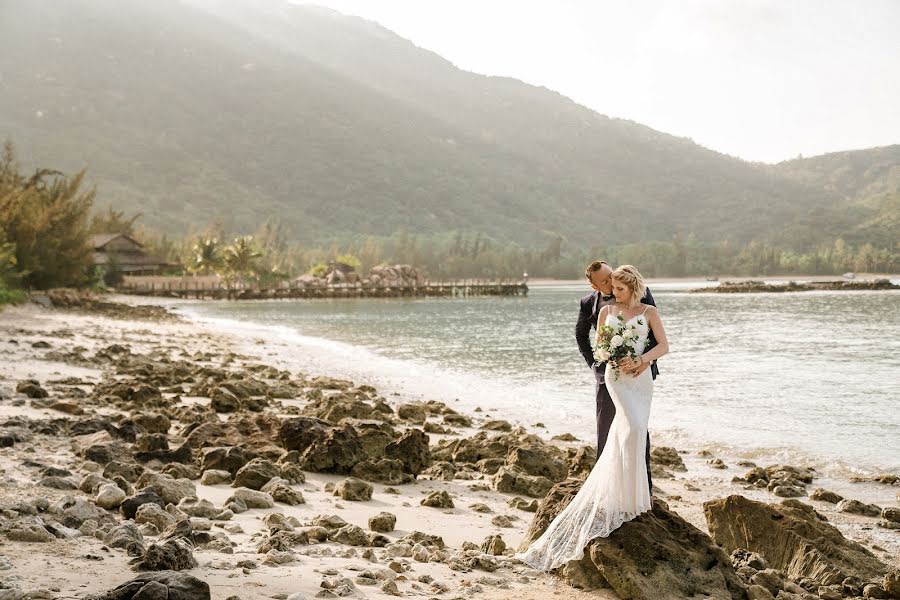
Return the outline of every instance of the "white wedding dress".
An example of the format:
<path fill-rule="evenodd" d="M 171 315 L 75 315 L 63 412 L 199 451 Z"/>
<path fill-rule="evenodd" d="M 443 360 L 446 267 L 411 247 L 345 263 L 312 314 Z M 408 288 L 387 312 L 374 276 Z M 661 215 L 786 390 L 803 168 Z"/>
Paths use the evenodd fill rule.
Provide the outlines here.
<path fill-rule="evenodd" d="M 518 558 L 534 568 L 548 571 L 583 557 L 585 547 L 592 539 L 608 536 L 621 525 L 652 508 L 645 458 L 650 408 L 653 390 L 653 380 L 649 367 L 638 378 L 621 372 L 617 382 L 611 366 L 606 366 L 605 381 L 616 409 L 615 416 L 604 449 L 580 490 L 564 510 L 557 515 L 540 538 L 534 541 Z M 646 317 L 643 313 L 626 322 L 641 321 L 636 326 L 640 337 L 636 348 L 638 356 L 643 353 L 650 332 Z M 616 324 L 617 318 L 609 313 L 605 324 Z"/>

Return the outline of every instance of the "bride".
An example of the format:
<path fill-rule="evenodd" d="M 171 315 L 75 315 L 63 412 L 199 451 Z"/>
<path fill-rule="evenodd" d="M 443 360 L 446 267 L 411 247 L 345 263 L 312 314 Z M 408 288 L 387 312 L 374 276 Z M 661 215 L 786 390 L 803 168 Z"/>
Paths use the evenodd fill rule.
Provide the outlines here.
<path fill-rule="evenodd" d="M 635 322 L 639 337 L 635 349 L 638 358 L 619 361 L 617 365 L 606 364 L 605 378 L 616 412 L 606 444 L 595 465 L 577 494 L 563 511 L 558 514 L 540 538 L 534 541 L 518 558 L 534 568 L 548 571 L 583 557 L 585 546 L 594 538 L 608 536 L 623 523 L 652 508 L 645 459 L 649 414 L 653 390 L 653 381 L 649 368 L 634 376 L 640 365 L 657 359 L 668 352 L 668 343 L 657 309 L 640 303 L 646 288 L 643 278 L 636 268 L 630 265 L 622 265 L 612 275 L 612 286 L 615 302 L 602 308 L 598 316 L 598 325 L 616 325 L 621 315 L 626 325 Z M 651 351 L 643 352 L 651 329 L 658 343 Z M 621 374 L 616 377 L 613 371 L 617 366 Z"/>

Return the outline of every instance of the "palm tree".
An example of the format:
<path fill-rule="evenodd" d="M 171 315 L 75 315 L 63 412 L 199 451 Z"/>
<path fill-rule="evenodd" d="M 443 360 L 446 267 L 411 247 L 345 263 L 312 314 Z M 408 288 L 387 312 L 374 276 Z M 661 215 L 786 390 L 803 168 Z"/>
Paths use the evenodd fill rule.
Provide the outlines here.
<path fill-rule="evenodd" d="M 201 272 L 206 276 L 212 271 L 217 270 L 222 264 L 222 259 L 219 253 L 220 246 L 219 241 L 215 238 L 203 238 L 196 243 L 193 248 L 194 254 L 194 260 L 190 268 L 195 272 Z"/>
<path fill-rule="evenodd" d="M 246 275 L 252 274 L 255 270 L 255 261 L 263 255 L 254 246 L 252 236 L 242 236 L 235 239 L 233 243 L 225 248 L 223 255 L 225 268 L 227 275 L 241 279 Z"/>

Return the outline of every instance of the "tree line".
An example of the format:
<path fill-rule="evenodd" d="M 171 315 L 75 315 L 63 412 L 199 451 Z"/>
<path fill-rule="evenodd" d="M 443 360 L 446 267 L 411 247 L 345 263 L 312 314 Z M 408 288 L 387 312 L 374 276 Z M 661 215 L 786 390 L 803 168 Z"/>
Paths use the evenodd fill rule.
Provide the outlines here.
<path fill-rule="evenodd" d="M 574 248 L 560 232 L 547 231 L 544 246 L 526 247 L 493 238 L 477 230 L 425 235 L 403 231 L 390 236 L 344 237 L 328 244 L 308 245 L 291 240 L 278 219 L 269 219 L 250 234 L 227 232 L 220 221 L 175 237 L 139 225 L 140 215 L 128 216 L 117 210 L 95 211 L 96 189 L 85 185 L 85 171 L 70 175 L 42 168 L 27 176 L 18 169 L 12 146 L 7 142 L 0 157 L 0 303 L 21 300 L 23 289 L 116 285 L 122 279 L 114 261 L 102 269 L 94 266 L 90 236 L 94 233 L 124 233 L 140 241 L 148 252 L 173 263 L 172 274 L 217 274 L 227 281 L 254 281 L 266 286 L 306 273 L 321 274 L 331 259 L 349 264 L 365 275 L 374 266 L 385 264 L 411 264 L 427 273 L 432 280 L 459 278 L 518 278 L 527 272 L 529 276 L 568 279 L 581 277 L 586 264 L 600 257 L 612 264 L 635 264 L 647 277 L 680 277 L 722 275 L 755 276 L 802 274 L 813 275 L 837 275 L 847 271 L 900 273 L 900 246 L 879 247 L 869 243 L 853 245 L 839 238 L 802 251 L 763 241 L 740 244 L 701 241 L 692 235 L 677 235 L 666 241 L 585 248 Z"/>

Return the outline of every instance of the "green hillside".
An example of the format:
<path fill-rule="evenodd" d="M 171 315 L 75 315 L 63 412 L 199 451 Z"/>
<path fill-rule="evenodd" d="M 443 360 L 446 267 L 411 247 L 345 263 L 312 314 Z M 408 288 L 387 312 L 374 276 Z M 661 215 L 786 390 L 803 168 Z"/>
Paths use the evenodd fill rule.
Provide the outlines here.
<path fill-rule="evenodd" d="M 273 216 L 297 239 L 307 244 L 362 234 L 384 236 L 403 230 L 428 234 L 477 229 L 494 238 L 529 245 L 546 245 L 549 232 L 560 232 L 573 247 L 671 239 L 677 233 L 707 241 L 763 239 L 808 245 L 832 233 L 816 226 L 818 216 L 836 214 L 859 235 L 897 236 L 896 215 L 874 189 L 870 195 L 848 178 L 843 187 L 831 185 L 827 163 L 768 166 L 741 161 L 632 122 L 604 117 L 552 91 L 509 79 L 472 74 L 370 22 L 321 9 L 274 2 L 270 4 L 204 1 L 72 0 L 65 2 L 7 0 L 0 4 L 0 137 L 12 139 L 24 164 L 73 171 L 85 167 L 99 187 L 98 204 L 143 214 L 142 223 L 175 234 L 220 218 L 228 229 L 250 231 Z M 883 158 L 888 169 L 900 164 L 895 152 Z M 854 181 L 877 185 L 859 174 Z"/>

